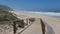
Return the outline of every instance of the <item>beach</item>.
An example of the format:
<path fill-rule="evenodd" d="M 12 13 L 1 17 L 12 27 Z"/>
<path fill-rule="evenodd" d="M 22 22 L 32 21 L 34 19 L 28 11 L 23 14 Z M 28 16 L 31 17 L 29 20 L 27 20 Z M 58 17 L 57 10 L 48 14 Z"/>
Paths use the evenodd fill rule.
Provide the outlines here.
<path fill-rule="evenodd" d="M 59 34 L 60 32 L 60 25 L 59 27 L 60 23 L 60 18 L 57 18 L 45 16 L 38 14 L 29 13 L 19 12 L 21 13 L 17 14 L 18 16 L 21 15 L 23 16 L 24 14 L 24 17 L 21 18 L 24 18 L 26 16 L 28 16 L 28 18 L 32 18 L 32 17 L 37 19 L 41 18 L 43 21 L 46 27 L 46 34 Z M 35 23 L 40 23 L 39 21 Z M 29 33 L 27 32 L 23 31 L 26 33 Z M 36 24 L 35 27 L 37 27 L 36 25 L 38 24 Z M 32 33 L 31 31 L 30 34 Z M 34 29 L 33 27 L 32 29 Z M 36 29 L 37 29 L 38 28 L 36 28 Z M 35 33 L 36 33 L 36 32 L 35 31 Z"/>
<path fill-rule="evenodd" d="M 17 16 L 20 20 L 21 19 L 34 18 L 36 19 L 35 22 L 34 21 L 32 25 L 31 25 L 25 30 L 21 33 L 19 34 L 42 34 L 41 24 L 40 19 L 42 19 L 45 25 L 45 29 L 46 29 L 45 33 L 48 34 L 60 34 L 60 18 L 56 18 L 47 16 L 45 16 L 38 14 L 31 13 L 21 12 L 11 12 L 16 14 L 16 18 Z M 13 30 L 10 28 L 12 30 L 12 32 L 11 30 L 10 33 L 11 34 L 13 34 L 13 31 L 12 33 Z M 8 33 L 7 32 L 9 32 L 9 31 L 8 31 L 6 30 L 6 33 L 4 32 L 4 34 Z M 17 30 L 20 31 L 20 30 L 21 29 Z M 7 25 L 6 27 L 8 27 Z M 2 33 L 2 34 L 3 34 L 3 33 Z"/>

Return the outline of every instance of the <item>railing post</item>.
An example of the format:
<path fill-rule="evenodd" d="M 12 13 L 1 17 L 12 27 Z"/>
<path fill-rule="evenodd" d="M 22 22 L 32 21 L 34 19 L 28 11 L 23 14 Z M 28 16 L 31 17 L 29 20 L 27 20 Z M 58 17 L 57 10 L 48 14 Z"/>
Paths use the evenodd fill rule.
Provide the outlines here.
<path fill-rule="evenodd" d="M 16 22 L 14 20 L 13 24 L 13 28 L 14 34 L 16 34 Z"/>
<path fill-rule="evenodd" d="M 30 25 L 28 23 L 28 19 L 26 19 L 27 25 Z"/>
<path fill-rule="evenodd" d="M 45 25 L 42 19 L 40 19 L 42 31 L 42 34 L 45 34 Z"/>
<path fill-rule="evenodd" d="M 31 23 L 30 18 L 29 17 L 28 22 L 30 25 Z"/>

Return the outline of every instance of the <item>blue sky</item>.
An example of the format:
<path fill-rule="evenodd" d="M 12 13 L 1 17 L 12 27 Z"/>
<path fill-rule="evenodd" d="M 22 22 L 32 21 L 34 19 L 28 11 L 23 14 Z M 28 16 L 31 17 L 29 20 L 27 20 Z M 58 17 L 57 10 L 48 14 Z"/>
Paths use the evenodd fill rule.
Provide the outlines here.
<path fill-rule="evenodd" d="M 47 10 L 60 10 L 60 0 L 0 0 L 0 4 L 2 5 L 6 5 L 10 7 L 15 10 L 23 10 L 34 11 Z"/>

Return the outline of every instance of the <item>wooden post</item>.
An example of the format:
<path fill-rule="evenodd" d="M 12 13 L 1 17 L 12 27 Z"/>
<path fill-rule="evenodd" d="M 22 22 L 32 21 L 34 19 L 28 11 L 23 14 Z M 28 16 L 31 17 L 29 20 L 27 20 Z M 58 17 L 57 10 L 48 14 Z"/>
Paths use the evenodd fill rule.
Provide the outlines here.
<path fill-rule="evenodd" d="M 31 24 L 31 22 L 29 18 L 28 20 L 29 22 L 27 23 Z"/>
<path fill-rule="evenodd" d="M 28 19 L 26 19 L 27 24 L 28 26 Z"/>
<path fill-rule="evenodd" d="M 14 20 L 13 24 L 13 28 L 14 34 L 16 34 L 16 22 Z"/>
<path fill-rule="evenodd" d="M 42 20 L 41 18 L 40 20 L 41 22 L 42 34 L 45 34 L 45 25 L 43 21 Z"/>
<path fill-rule="evenodd" d="M 26 19 L 27 23 L 28 26 L 30 24 L 30 20 L 28 19 Z"/>

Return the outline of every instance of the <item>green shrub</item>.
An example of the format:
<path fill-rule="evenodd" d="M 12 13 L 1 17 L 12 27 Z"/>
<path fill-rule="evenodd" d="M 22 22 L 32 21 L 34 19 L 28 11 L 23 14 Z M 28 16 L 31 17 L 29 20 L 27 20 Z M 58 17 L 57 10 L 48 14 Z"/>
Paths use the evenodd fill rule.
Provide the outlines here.
<path fill-rule="evenodd" d="M 0 16 L 1 14 L 0 18 L 0 22 L 7 21 L 16 20 L 18 18 L 11 13 L 7 11 L 0 11 Z"/>

